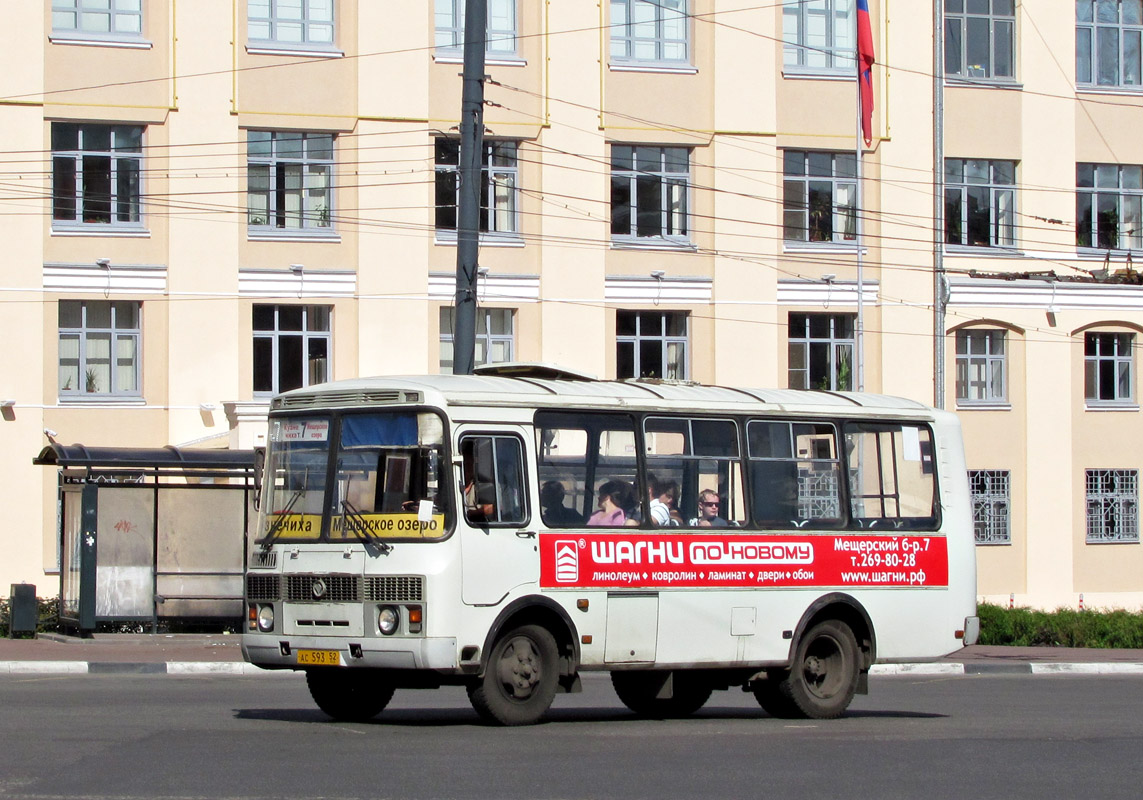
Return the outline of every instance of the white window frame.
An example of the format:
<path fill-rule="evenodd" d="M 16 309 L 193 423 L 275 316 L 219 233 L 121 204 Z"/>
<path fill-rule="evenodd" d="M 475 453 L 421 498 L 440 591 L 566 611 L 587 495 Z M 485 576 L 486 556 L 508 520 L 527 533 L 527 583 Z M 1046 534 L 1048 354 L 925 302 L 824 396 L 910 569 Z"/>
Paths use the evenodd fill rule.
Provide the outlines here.
<path fill-rule="evenodd" d="M 612 62 L 672 66 L 687 66 L 691 60 L 691 47 L 690 0 L 610 0 L 610 57 Z M 683 28 L 682 38 L 670 36 L 664 11 L 669 11 Z"/>
<path fill-rule="evenodd" d="M 1138 469 L 1086 469 L 1085 474 L 1085 497 L 1086 543 L 1091 544 L 1116 543 L 1139 543 L 1138 510 Z"/>
<path fill-rule="evenodd" d="M 250 232 L 262 235 L 334 235 L 334 172 L 336 136 L 326 132 L 247 130 L 247 223 Z M 265 170 L 265 188 L 255 189 L 257 172 Z M 256 144 L 268 141 L 268 154 L 254 154 Z M 295 155 L 297 150 L 285 146 L 285 142 L 299 142 L 300 155 Z M 253 200 L 265 197 L 265 209 Z M 296 199 L 297 208 L 289 208 L 290 199 Z M 328 150 L 328 156 L 315 154 Z"/>
<path fill-rule="evenodd" d="M 142 230 L 143 158 L 143 140 L 145 129 L 140 126 L 67 122 L 52 122 L 52 147 L 53 177 L 52 186 L 53 230 L 105 228 Z M 106 179 L 107 193 L 105 199 L 95 195 L 89 185 L 88 175 L 97 171 L 91 165 L 107 160 L 107 171 L 98 170 L 98 176 Z M 77 144 L 74 148 L 62 146 L 68 128 L 75 130 Z M 64 196 L 61 184 L 68 175 L 75 187 Z M 90 140 L 107 135 L 108 147 L 96 147 Z M 87 218 L 104 214 L 98 206 L 106 202 L 106 219 Z M 70 207 L 71 215 L 65 215 Z"/>
<path fill-rule="evenodd" d="M 611 148 L 611 241 L 622 244 L 663 243 L 675 245 L 690 244 L 690 198 L 692 149 L 684 147 L 639 145 L 612 143 Z M 642 230 L 639 223 L 657 219 L 657 224 L 647 224 Z M 647 189 L 653 189 L 653 197 L 647 198 Z"/>
<path fill-rule="evenodd" d="M 72 37 L 86 39 L 114 41 L 143 39 L 143 19 L 142 0 L 105 0 L 105 7 L 100 8 L 86 0 L 51 0 L 52 33 Z"/>
<path fill-rule="evenodd" d="M 1131 165 L 1080 163 L 1077 167 L 1077 193 L 1076 204 L 1077 246 L 1080 250 L 1134 252 L 1143 251 L 1143 166 Z"/>
<path fill-rule="evenodd" d="M 1016 61 L 1016 21 L 1015 10 L 1016 0 L 983 0 L 989 7 L 988 14 L 969 9 L 974 0 L 946 0 L 944 20 L 945 52 L 945 78 L 975 81 L 1004 82 L 1011 83 L 1015 81 Z M 980 36 L 980 24 L 987 25 L 987 37 L 988 65 L 968 65 L 970 25 L 975 28 L 974 34 Z M 998 62 L 1002 61 L 1003 47 L 1006 43 L 1007 47 L 1008 70 L 998 74 Z M 959 30 L 959 41 L 953 32 Z"/>
<path fill-rule="evenodd" d="M 856 0 L 783 0 L 783 70 L 812 73 L 841 73 L 852 76 L 855 70 L 856 28 Z"/>
<path fill-rule="evenodd" d="M 636 378 L 654 378 L 672 380 L 689 380 L 689 332 L 690 314 L 684 311 L 669 312 L 618 310 L 616 320 L 616 363 L 617 379 Z M 643 364 L 642 344 L 658 344 L 660 352 L 659 363 L 654 365 Z M 634 332 L 626 334 L 618 333 L 622 326 L 619 321 L 624 317 L 634 320 Z M 624 374 L 620 367 L 625 360 L 630 362 L 632 374 Z M 628 360 L 620 356 L 622 350 L 629 347 L 631 352 Z M 672 328 L 678 331 L 678 321 L 682 322 L 682 333 L 671 333 Z M 676 357 L 671 357 L 673 351 Z"/>
<path fill-rule="evenodd" d="M 1016 174 L 1017 162 L 1008 160 L 945 158 L 945 246 L 1016 248 Z M 975 199 L 978 204 L 982 193 L 987 198 L 989 216 L 987 241 L 970 236 L 970 206 Z"/>
<path fill-rule="evenodd" d="M 481 176 L 482 186 L 478 228 L 482 238 L 520 239 L 520 215 L 519 142 L 515 140 L 497 139 L 484 139 L 483 145 Z M 437 137 L 434 142 L 435 213 L 434 222 L 437 238 L 444 240 L 455 240 L 459 216 L 459 140 L 453 138 Z"/>
<path fill-rule="evenodd" d="M 481 307 L 476 310 L 474 365 L 479 366 L 489 363 L 503 363 L 515 360 L 515 308 L 502 308 Z M 455 306 L 441 306 L 439 314 L 439 339 L 440 345 L 439 368 L 441 374 L 453 374 L 455 332 L 454 325 Z"/>
<path fill-rule="evenodd" d="M 809 389 L 816 388 L 831 391 L 852 391 L 854 387 L 854 377 L 856 342 L 856 314 L 843 314 L 804 312 L 789 312 L 788 319 L 788 387 L 792 389 Z M 829 376 L 828 384 L 823 383 L 825 376 L 816 376 L 817 386 L 811 384 L 816 378 L 812 371 L 812 347 L 825 345 L 827 349 L 827 355 Z M 815 318 L 828 318 L 829 333 L 825 336 L 815 336 L 812 323 Z M 843 326 L 848 328 L 848 335 L 838 329 Z"/>
<path fill-rule="evenodd" d="M 487 0 L 486 54 L 493 58 L 515 58 L 518 53 L 518 13 L 516 0 Z M 435 46 L 438 55 L 461 57 L 463 53 L 464 40 L 465 0 L 435 0 Z"/>
<path fill-rule="evenodd" d="M 1007 386 L 1008 382 L 1007 347 L 1008 331 L 996 328 L 970 328 L 958 330 L 956 334 L 956 397 L 958 405 L 991 404 L 1008 403 Z"/>
<path fill-rule="evenodd" d="M 83 398 L 141 397 L 141 384 L 142 304 L 135 301 L 89 300 L 61 300 L 59 308 L 59 378 L 58 393 L 61 399 Z M 78 379 L 75 387 L 69 387 L 64 376 L 65 340 L 76 340 L 75 375 Z M 64 303 L 78 306 L 81 318 L 78 326 L 63 326 Z M 96 327 L 88 321 L 93 306 L 106 306 L 109 325 Z M 98 361 L 105 361 L 109 386 L 104 390 L 98 389 Z M 108 353 L 104 359 L 92 354 L 92 343 L 99 339 L 106 340 Z M 120 378 L 121 360 L 126 360 L 131 374 L 130 385 L 122 385 Z M 131 306 L 135 325 L 122 324 L 120 320 L 125 306 Z M 122 343 L 126 343 L 131 355 L 126 359 L 119 353 Z"/>
<path fill-rule="evenodd" d="M 255 46 L 269 46 L 288 49 L 332 50 L 336 45 L 336 25 L 335 0 L 247 0 L 248 41 Z M 283 36 L 283 31 L 295 29 L 301 33 L 300 38 L 287 38 Z M 297 15 L 293 15 L 293 9 L 297 9 Z"/>
<path fill-rule="evenodd" d="M 1078 86 L 1115 88 L 1133 91 L 1143 90 L 1143 3 L 1133 0 L 1127 5 L 1122 2 L 1114 2 L 1115 19 L 1100 19 L 1100 10 L 1111 10 L 1111 5 L 1097 0 L 1085 0 L 1076 4 L 1076 82 Z M 1101 56 L 1106 57 L 1110 51 L 1114 56 L 1114 63 L 1101 63 Z M 1126 8 L 1134 9 L 1134 14 L 1127 14 Z"/>
<path fill-rule="evenodd" d="M 855 154 L 818 151 L 784 150 L 783 155 L 783 237 L 785 242 L 816 246 L 844 244 L 857 244 L 857 167 Z M 829 210 L 814 203 L 814 197 L 821 197 L 824 192 L 829 196 Z M 851 202 L 847 204 L 843 198 L 847 193 Z"/>
<path fill-rule="evenodd" d="M 258 308 L 273 308 L 274 328 L 254 328 L 252 323 L 253 342 L 252 375 L 253 393 L 255 397 L 269 397 L 287 389 L 306 387 L 332 379 L 332 346 L 333 306 L 317 304 L 292 304 L 254 303 L 251 310 L 251 317 L 253 322 Z M 302 382 L 300 387 L 282 387 L 280 370 L 282 338 L 299 337 L 301 341 L 301 370 Z M 258 340 L 270 341 L 271 347 L 269 355 L 271 388 L 258 388 Z M 301 329 L 281 328 L 281 312 L 283 308 L 301 308 Z M 310 353 L 311 341 L 325 341 L 324 365 L 321 358 L 313 358 Z M 321 310 L 320 315 L 314 312 Z"/>
<path fill-rule="evenodd" d="M 1088 406 L 1133 406 L 1135 401 L 1135 373 L 1134 362 L 1135 334 L 1115 331 L 1089 331 L 1084 333 L 1085 387 L 1085 401 Z M 1106 370 L 1112 370 L 1114 388 L 1108 396 L 1104 396 L 1101 387 Z"/>
<path fill-rule="evenodd" d="M 1011 545 L 1011 470 L 1001 469 L 968 470 L 973 514 L 974 537 L 976 545 Z"/>

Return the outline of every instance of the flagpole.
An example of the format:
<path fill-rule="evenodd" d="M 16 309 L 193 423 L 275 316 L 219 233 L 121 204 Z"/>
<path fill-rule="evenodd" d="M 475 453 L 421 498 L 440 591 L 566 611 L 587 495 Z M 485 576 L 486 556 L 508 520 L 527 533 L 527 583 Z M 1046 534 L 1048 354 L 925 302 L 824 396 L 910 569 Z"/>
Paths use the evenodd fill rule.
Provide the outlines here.
<path fill-rule="evenodd" d="M 865 390 L 864 375 L 864 313 L 863 290 L 863 256 L 862 252 L 863 242 L 863 165 L 862 124 L 863 114 L 861 90 L 861 76 L 862 60 L 857 56 L 855 68 L 856 104 L 857 108 L 856 119 L 856 177 L 857 181 L 855 218 L 855 234 L 857 250 L 856 270 L 857 282 L 857 315 L 855 332 L 856 360 L 856 389 L 860 392 Z"/>

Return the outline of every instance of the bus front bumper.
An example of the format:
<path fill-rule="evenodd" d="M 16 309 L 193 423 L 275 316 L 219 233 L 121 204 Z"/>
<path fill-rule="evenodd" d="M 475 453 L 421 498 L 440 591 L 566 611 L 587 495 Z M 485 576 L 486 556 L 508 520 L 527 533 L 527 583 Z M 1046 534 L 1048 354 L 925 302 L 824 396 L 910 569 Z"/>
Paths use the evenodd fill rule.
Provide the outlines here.
<path fill-rule="evenodd" d="M 319 666 L 337 666 L 355 668 L 413 670 L 429 670 L 447 673 L 467 672 L 459 665 L 456 639 L 451 637 L 402 638 L 398 637 L 384 639 L 374 638 L 283 636 L 247 633 L 242 636 L 242 651 L 246 661 L 266 669 L 302 669 Z"/>

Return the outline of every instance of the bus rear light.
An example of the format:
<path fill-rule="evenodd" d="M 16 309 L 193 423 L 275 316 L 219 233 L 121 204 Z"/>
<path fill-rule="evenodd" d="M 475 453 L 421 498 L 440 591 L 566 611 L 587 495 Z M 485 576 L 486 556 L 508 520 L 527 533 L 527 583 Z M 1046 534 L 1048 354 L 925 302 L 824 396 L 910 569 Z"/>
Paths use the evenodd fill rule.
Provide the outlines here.
<path fill-rule="evenodd" d="M 956 630 L 954 633 L 954 637 L 959 640 L 962 640 L 964 637 L 964 631 L 962 630 Z"/>

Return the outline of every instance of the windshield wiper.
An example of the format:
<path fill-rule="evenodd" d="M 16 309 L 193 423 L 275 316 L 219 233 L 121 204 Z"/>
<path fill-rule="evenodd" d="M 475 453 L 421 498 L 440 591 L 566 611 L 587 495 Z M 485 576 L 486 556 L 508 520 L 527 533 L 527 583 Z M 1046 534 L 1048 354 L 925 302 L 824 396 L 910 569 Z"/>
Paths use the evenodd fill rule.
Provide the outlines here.
<path fill-rule="evenodd" d="M 283 509 L 278 515 L 261 541 L 262 550 L 268 550 L 280 532 L 287 518 L 298 500 L 305 492 L 305 488 L 299 488 L 291 497 Z"/>
<path fill-rule="evenodd" d="M 383 555 L 392 550 L 392 546 L 383 541 L 369 530 L 369 526 L 363 515 L 347 500 L 343 499 L 341 503 L 342 507 L 342 531 L 350 531 L 357 535 L 357 538 L 376 547 Z"/>

